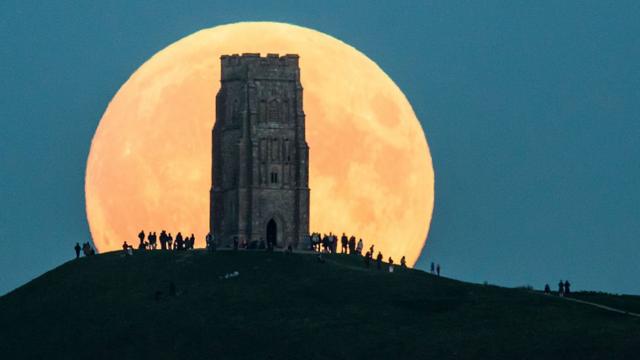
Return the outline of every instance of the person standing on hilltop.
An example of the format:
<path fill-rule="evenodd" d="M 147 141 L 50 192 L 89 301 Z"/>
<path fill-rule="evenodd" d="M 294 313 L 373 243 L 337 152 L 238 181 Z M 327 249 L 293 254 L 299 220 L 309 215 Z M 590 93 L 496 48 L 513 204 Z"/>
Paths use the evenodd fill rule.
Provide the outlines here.
<path fill-rule="evenodd" d="M 76 244 L 74 248 L 76 254 L 76 258 L 77 260 L 80 256 L 81 247 L 80 247 L 79 243 L 76 243 Z"/>
<path fill-rule="evenodd" d="M 564 297 L 564 289 L 565 291 L 564 284 L 564 283 L 561 279 L 558 284 L 558 295 L 562 297 L 563 295 Z"/>
<path fill-rule="evenodd" d="M 182 250 L 183 248 L 184 243 L 183 240 L 184 240 L 182 235 L 181 232 L 178 232 L 175 239 L 175 249 L 178 250 Z"/>
<path fill-rule="evenodd" d="M 405 256 L 402 256 L 400 263 L 402 268 L 406 268 L 407 267 L 406 265 L 406 261 Z"/>
<path fill-rule="evenodd" d="M 570 284 L 568 280 L 565 280 L 564 285 L 564 294 L 566 295 L 570 295 Z"/>
<path fill-rule="evenodd" d="M 161 250 L 166 250 L 167 246 L 167 238 L 166 231 L 164 230 L 162 230 L 160 235 L 159 237 L 161 248 Z"/>
<path fill-rule="evenodd" d="M 440 274 L 441 269 L 440 264 L 437 264 L 436 267 L 436 273 L 439 278 Z"/>
<path fill-rule="evenodd" d="M 364 259 L 365 267 L 368 268 L 370 267 L 371 255 L 369 252 L 367 252 L 364 257 Z"/>
<path fill-rule="evenodd" d="M 381 270 L 383 256 L 381 252 L 378 252 L 378 254 L 376 260 L 377 269 L 380 270 Z"/>
<path fill-rule="evenodd" d="M 433 274 L 435 273 L 435 266 L 434 262 L 431 262 L 430 267 L 430 273 Z"/>
<path fill-rule="evenodd" d="M 332 247 L 331 252 L 334 254 L 338 253 L 337 252 L 338 240 L 337 235 L 333 234 L 332 237 Z"/>
<path fill-rule="evenodd" d="M 213 250 L 212 247 L 212 236 L 210 232 L 205 236 L 205 245 L 207 250 Z"/>
<path fill-rule="evenodd" d="M 362 239 L 360 238 L 358 241 L 356 248 L 356 252 L 359 256 L 360 255 L 362 251 L 364 246 L 363 243 Z"/>
<path fill-rule="evenodd" d="M 91 248 L 88 242 L 84 242 L 86 243 L 83 243 L 82 250 L 85 257 L 91 255 Z"/>
<path fill-rule="evenodd" d="M 153 232 L 149 232 L 147 236 L 147 243 L 149 250 L 155 249 L 156 243 Z"/>
<path fill-rule="evenodd" d="M 348 239 L 345 233 L 343 231 L 343 235 L 341 237 L 341 253 L 343 254 L 347 253 L 348 243 Z"/>
<path fill-rule="evenodd" d="M 145 234 L 143 230 L 142 229 L 138 235 L 139 241 L 140 239 L 138 249 L 140 250 L 144 249 L 144 244 Z"/>
<path fill-rule="evenodd" d="M 388 258 L 389 268 L 389 272 L 392 273 L 393 273 L 394 269 L 393 267 L 393 263 L 394 263 L 392 258 L 390 257 Z"/>

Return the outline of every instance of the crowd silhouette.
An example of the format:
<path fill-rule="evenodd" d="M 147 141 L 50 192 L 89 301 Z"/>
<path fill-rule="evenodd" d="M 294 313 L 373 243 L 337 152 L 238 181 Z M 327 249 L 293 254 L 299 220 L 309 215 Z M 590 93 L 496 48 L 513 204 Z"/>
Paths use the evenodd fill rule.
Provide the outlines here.
<path fill-rule="evenodd" d="M 383 261 L 384 257 L 381 251 L 374 253 L 375 245 L 371 244 L 368 251 L 363 254 L 364 246 L 364 242 L 362 238 L 358 238 L 354 235 L 348 236 L 344 231 L 340 237 L 333 233 L 323 234 L 316 232 L 309 234 L 310 250 L 318 253 L 318 261 L 324 264 L 325 260 L 321 254 L 337 254 L 361 256 L 365 267 L 369 268 L 374 261 L 377 270 L 384 270 Z M 387 261 L 386 269 L 390 272 L 394 272 L 394 260 L 390 256 Z M 407 268 L 406 258 L 403 255 L 400 261 L 400 267 L 404 269 Z"/>
<path fill-rule="evenodd" d="M 89 242 L 85 242 L 81 247 L 79 243 L 75 244 L 74 248 L 77 260 L 80 256 L 81 252 L 85 257 L 95 255 L 95 251 L 91 246 Z"/>
<path fill-rule="evenodd" d="M 138 250 L 154 250 L 158 249 L 158 242 L 161 250 L 193 250 L 195 247 L 195 236 L 192 232 L 190 236 L 186 236 L 179 232 L 175 235 L 175 240 L 171 233 L 164 230 L 161 231 L 159 236 L 156 232 L 149 232 L 147 235 L 142 229 L 138 235 Z M 125 241 L 123 245 L 123 250 L 127 251 L 133 247 Z"/>
<path fill-rule="evenodd" d="M 370 267 L 374 259 L 375 244 L 371 244 L 368 251 L 363 255 L 364 245 L 364 240 L 353 235 L 348 236 L 343 232 L 340 237 L 333 233 L 325 234 L 315 232 L 308 235 L 309 250 L 318 253 L 318 260 L 324 263 L 325 261 L 321 254 L 336 254 L 362 256 L 366 268 Z M 164 250 L 171 251 L 194 250 L 196 238 L 192 232 L 188 237 L 179 232 L 174 237 L 171 232 L 162 229 L 159 235 L 154 231 L 146 232 L 142 229 L 138 234 L 137 251 Z M 250 250 L 257 249 L 269 251 L 274 251 L 275 243 L 265 242 L 262 238 L 258 241 L 249 242 L 245 241 L 239 242 L 238 237 L 234 237 L 230 248 L 235 251 L 241 249 Z M 77 242 L 74 248 L 77 259 L 81 252 L 86 256 L 94 255 L 95 251 L 87 241 L 81 246 Z M 207 250 L 214 251 L 218 248 L 211 233 L 205 235 L 205 245 Z M 383 270 L 383 253 L 379 250 L 375 256 L 375 265 L 377 270 Z M 122 248 L 125 255 L 133 255 L 135 247 L 124 240 Z M 394 260 L 389 256 L 386 265 L 389 272 L 394 272 Z M 285 254 L 292 253 L 294 248 L 289 243 L 283 250 Z M 402 256 L 400 263 L 400 268 L 407 268 L 406 257 Z M 432 263 L 430 272 L 434 273 L 434 264 Z M 436 269 L 439 277 L 440 269 L 439 263 Z"/>
<path fill-rule="evenodd" d="M 374 258 L 375 245 L 371 244 L 368 251 L 363 255 L 364 241 L 360 237 L 356 242 L 356 236 L 347 236 L 344 232 L 339 239 L 334 233 L 324 234 L 313 232 L 309 236 L 310 251 L 318 253 L 318 261 L 324 264 L 325 260 L 321 254 L 337 254 L 362 256 L 365 268 L 370 268 L 373 261 L 378 271 L 383 269 L 383 255 L 380 250 Z M 179 231 L 174 238 L 170 232 L 162 230 L 158 236 L 156 232 L 150 232 L 146 234 L 142 229 L 138 234 L 138 250 L 158 250 L 158 241 L 160 250 L 180 251 L 185 250 L 193 250 L 195 245 L 195 237 L 193 233 L 188 236 L 184 236 Z M 247 249 L 260 249 L 268 251 L 274 251 L 274 243 L 265 243 L 263 239 L 257 242 L 248 243 L 244 240 L 241 244 L 235 236 L 232 246 L 232 250 Z M 81 245 L 77 242 L 74 247 L 76 259 L 80 258 L 81 253 L 86 257 L 95 255 L 95 250 L 88 241 Z M 567 280 L 560 280 L 558 284 L 557 296 L 563 297 L 571 294 L 571 283 Z M 215 251 L 217 247 L 213 237 L 210 233 L 205 236 L 205 248 L 210 251 Z M 430 262 L 430 273 L 439 277 L 441 273 L 440 263 Z M 121 247 L 126 255 L 133 255 L 134 247 L 125 241 Z M 390 273 L 394 273 L 394 260 L 390 256 L 387 261 L 387 268 Z M 545 284 L 543 293 L 548 295 L 552 294 L 550 284 Z M 406 259 L 403 255 L 400 260 L 400 268 L 407 268 Z M 293 247 L 289 244 L 284 250 L 285 254 L 293 252 Z M 341 245 L 338 253 L 338 243 Z"/>
<path fill-rule="evenodd" d="M 337 235 L 331 233 L 322 235 L 319 233 L 315 232 L 309 235 L 310 238 L 311 250 L 318 252 L 335 254 L 338 253 L 338 242 L 340 243 L 340 253 L 343 254 L 361 255 L 363 248 L 363 240 L 360 238 L 357 242 L 355 236 L 348 237 L 344 232 L 338 241 Z"/>
<path fill-rule="evenodd" d="M 558 284 L 558 288 L 557 295 L 561 297 L 563 297 L 567 296 L 571 294 L 571 283 L 567 280 L 564 281 L 560 280 Z M 544 291 L 545 294 L 549 295 L 552 293 L 549 284 L 545 284 Z"/>

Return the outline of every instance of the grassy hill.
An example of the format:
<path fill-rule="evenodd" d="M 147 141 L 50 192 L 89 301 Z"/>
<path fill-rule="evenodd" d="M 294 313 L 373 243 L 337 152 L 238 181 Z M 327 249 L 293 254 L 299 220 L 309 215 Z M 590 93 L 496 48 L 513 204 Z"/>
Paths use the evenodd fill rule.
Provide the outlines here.
<path fill-rule="evenodd" d="M 408 270 L 391 273 L 364 268 L 361 259 L 347 256 L 329 256 L 323 264 L 310 255 L 256 252 L 220 252 L 209 254 L 202 251 L 174 253 L 156 251 L 140 253 L 127 257 L 118 252 L 70 261 L 0 298 L 0 358 L 59 359 L 309 359 L 447 359 L 451 358 L 508 359 L 636 359 L 640 357 L 640 319 L 524 290 L 470 284 L 433 276 L 420 271 Z M 640 299 L 595 294 L 618 307 L 637 306 Z M 240 276 L 224 279 L 223 274 L 238 271 Z M 169 296 L 170 282 L 175 284 L 176 296 Z"/>

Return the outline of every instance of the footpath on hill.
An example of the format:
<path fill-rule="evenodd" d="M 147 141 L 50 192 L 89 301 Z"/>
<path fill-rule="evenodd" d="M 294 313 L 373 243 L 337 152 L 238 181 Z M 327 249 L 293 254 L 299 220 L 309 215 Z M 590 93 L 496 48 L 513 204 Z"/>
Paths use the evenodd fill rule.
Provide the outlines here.
<path fill-rule="evenodd" d="M 592 302 L 582 300 L 569 297 L 563 297 L 561 298 L 565 300 L 583 304 L 592 306 L 605 310 L 618 313 L 636 317 L 640 318 L 640 314 L 623 310 L 604 305 Z"/>

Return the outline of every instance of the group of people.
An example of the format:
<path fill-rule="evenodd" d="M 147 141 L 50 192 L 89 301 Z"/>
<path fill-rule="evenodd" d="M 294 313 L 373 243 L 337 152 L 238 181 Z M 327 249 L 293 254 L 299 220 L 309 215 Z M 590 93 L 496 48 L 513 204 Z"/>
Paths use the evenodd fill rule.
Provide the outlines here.
<path fill-rule="evenodd" d="M 430 273 L 435 275 L 440 276 L 441 268 L 439 263 L 437 264 L 436 264 L 433 262 L 431 262 L 430 267 Z"/>
<path fill-rule="evenodd" d="M 319 259 L 323 260 L 321 254 L 325 253 L 330 254 L 339 254 L 359 255 L 363 256 L 365 267 L 369 268 L 374 261 L 378 270 L 382 270 L 383 266 L 383 255 L 379 250 L 374 260 L 375 246 L 373 243 L 367 252 L 363 255 L 364 243 L 361 238 L 356 241 L 356 237 L 352 235 L 348 237 L 344 231 L 340 238 L 331 232 L 328 234 L 320 234 L 318 231 L 310 234 L 310 240 L 311 250 L 319 253 Z M 387 261 L 388 265 L 388 272 L 394 272 L 394 260 L 390 256 Z M 400 261 L 401 268 L 407 268 L 406 259 L 403 255 Z M 438 275 L 440 268 L 438 264 Z M 338 243 L 340 250 L 338 253 Z"/>
<path fill-rule="evenodd" d="M 359 239 L 356 243 L 356 237 L 352 235 L 349 238 L 344 232 L 339 241 L 337 235 L 332 233 L 321 235 L 320 233 L 315 232 L 310 235 L 311 250 L 318 252 L 338 254 L 338 242 L 340 243 L 340 253 L 345 254 L 361 254 L 363 249 L 363 240 Z"/>
<path fill-rule="evenodd" d="M 95 255 L 95 251 L 88 242 L 84 242 L 81 248 L 79 243 L 75 243 L 74 249 L 76 254 L 76 258 L 77 260 L 80 256 L 80 252 L 82 251 L 84 255 L 84 256 L 88 256 Z"/>
<path fill-rule="evenodd" d="M 566 296 L 571 294 L 571 288 L 570 290 L 571 285 L 569 281 L 567 280 L 564 281 L 564 283 L 561 279 L 558 284 L 558 295 L 562 297 Z M 551 294 L 551 290 L 549 284 L 546 284 L 544 289 L 544 293 L 547 294 Z"/>
<path fill-rule="evenodd" d="M 146 236 L 143 229 L 138 235 L 139 242 L 137 250 L 153 250 L 157 249 L 159 239 L 160 249 L 165 250 L 190 250 L 194 249 L 195 241 L 195 237 L 193 233 L 189 236 L 183 236 L 180 231 L 176 235 L 174 240 L 172 235 L 164 230 L 163 229 L 158 237 L 157 232 L 149 232 Z M 133 246 L 129 245 L 125 240 L 122 247 L 125 252 L 132 250 Z"/>
<path fill-rule="evenodd" d="M 371 263 L 373 260 L 373 250 L 374 246 L 372 245 L 363 258 L 366 268 L 369 268 Z M 382 270 L 383 256 L 381 252 L 379 251 L 375 259 L 376 265 L 377 270 Z M 389 256 L 388 261 L 388 272 L 394 272 L 394 260 Z M 405 256 L 402 256 L 400 263 L 401 268 L 406 268 L 406 260 Z"/>
<path fill-rule="evenodd" d="M 353 255 L 362 255 L 364 244 L 361 238 L 357 241 L 355 236 L 348 237 L 344 232 L 339 240 L 335 234 L 331 233 L 322 235 L 317 231 L 309 235 L 311 250 L 320 253 L 327 253 L 334 254 L 338 253 L 338 244 L 340 244 L 340 249 L 339 253 Z M 162 230 L 159 236 L 156 232 L 150 232 L 146 235 L 143 229 L 138 235 L 139 242 L 137 250 L 154 250 L 158 248 L 158 242 L 161 250 L 190 250 L 194 249 L 195 241 L 195 237 L 193 233 L 189 236 L 184 236 L 179 231 L 174 238 L 171 233 Z M 258 244 L 253 247 L 245 241 L 241 245 L 236 237 L 233 242 L 233 249 L 236 250 L 240 248 L 248 249 L 252 248 L 272 250 L 274 246 L 270 246 L 261 240 Z M 87 241 L 82 247 L 77 242 L 75 248 L 77 259 L 80 255 L 81 249 L 87 257 L 96 253 Z M 375 246 L 371 245 L 369 249 L 363 257 L 365 265 L 367 269 L 374 260 L 373 257 Z M 206 239 L 206 248 L 210 250 L 216 250 L 216 245 L 211 234 L 207 234 Z M 377 270 L 382 270 L 383 256 L 379 250 L 375 259 Z M 122 247 L 126 254 L 132 255 L 134 247 L 125 241 Z M 393 272 L 394 261 L 390 256 L 388 259 L 388 266 L 389 272 Z M 400 261 L 400 266 L 406 269 L 406 260 L 404 255 Z M 293 252 L 293 248 L 290 244 L 285 252 Z M 440 273 L 440 265 L 438 264 L 436 268 L 438 276 Z M 431 263 L 431 272 L 434 273 L 434 263 Z"/>

